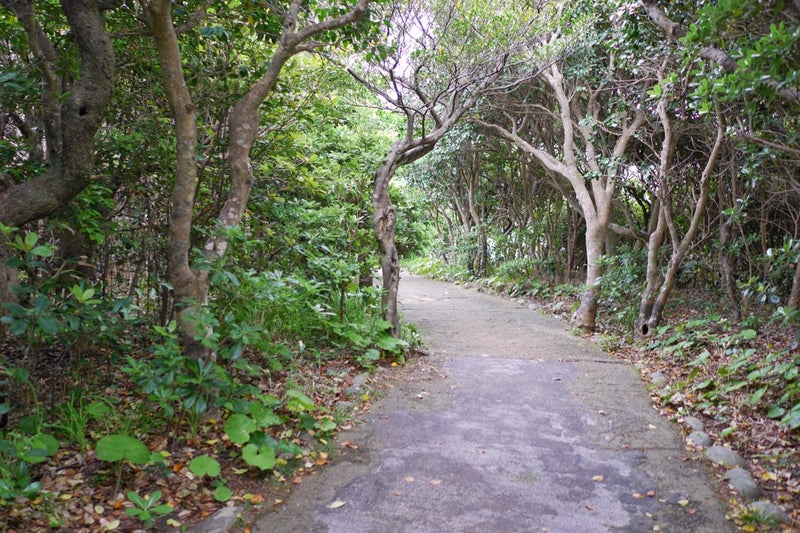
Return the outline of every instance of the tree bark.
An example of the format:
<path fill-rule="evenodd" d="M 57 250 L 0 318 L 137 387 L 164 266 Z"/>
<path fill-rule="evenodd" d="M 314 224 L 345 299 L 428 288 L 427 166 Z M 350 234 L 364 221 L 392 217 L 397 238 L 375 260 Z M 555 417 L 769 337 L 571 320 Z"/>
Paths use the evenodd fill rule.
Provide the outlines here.
<path fill-rule="evenodd" d="M 207 359 L 213 357 L 200 341 L 206 335 L 197 322 L 197 310 L 206 303 L 208 290 L 207 271 L 194 272 L 190 266 L 191 237 L 194 203 L 197 187 L 197 136 L 196 109 L 184 77 L 182 60 L 176 31 L 172 21 L 170 0 L 151 0 L 149 7 L 150 23 L 156 46 L 165 90 L 175 124 L 176 138 L 176 168 L 175 181 L 172 192 L 167 251 L 167 275 L 173 289 L 178 310 L 177 317 L 185 352 L 190 357 Z"/>
<path fill-rule="evenodd" d="M 90 0 L 62 0 L 62 8 L 80 53 L 81 68 L 78 78 L 64 98 L 54 72 L 57 53 L 35 18 L 34 3 L 30 1 L 0 0 L 0 4 L 14 13 L 26 29 L 30 46 L 38 60 L 44 83 L 43 103 L 47 133 L 49 169 L 26 183 L 14 184 L 0 191 L 0 223 L 14 228 L 49 215 L 69 202 L 88 185 L 93 171 L 94 137 L 104 119 L 113 92 L 114 52 L 101 15 L 101 2 Z M 17 279 L 14 270 L 4 267 L 0 271 L 0 302 L 8 298 Z M 0 253 L 0 258 L 7 255 L 7 250 Z"/>
<path fill-rule="evenodd" d="M 732 239 L 731 232 L 731 227 L 726 215 L 722 214 L 720 217 L 719 227 L 720 249 L 720 267 L 725 288 L 731 304 L 734 322 L 739 323 L 742 319 L 742 309 L 738 291 L 736 287 L 735 264 L 735 256 L 730 252 L 730 247 Z M 795 278 L 799 278 L 796 273 Z"/>
<path fill-rule="evenodd" d="M 382 279 L 382 295 L 381 300 L 384 320 L 392 324 L 391 334 L 396 337 L 400 334 L 400 320 L 397 303 L 400 275 L 399 258 L 395 243 L 396 210 L 390 199 L 389 190 L 389 184 L 399 165 L 397 165 L 399 145 L 387 157 L 376 173 L 372 198 L 374 232 L 379 245 Z"/>

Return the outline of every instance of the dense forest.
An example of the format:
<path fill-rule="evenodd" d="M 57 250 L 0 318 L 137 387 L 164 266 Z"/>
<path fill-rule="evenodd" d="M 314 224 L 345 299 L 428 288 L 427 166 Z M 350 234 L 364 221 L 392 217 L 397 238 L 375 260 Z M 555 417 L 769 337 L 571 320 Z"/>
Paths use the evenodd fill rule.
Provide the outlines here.
<path fill-rule="evenodd" d="M 530 300 L 571 322 L 577 335 L 587 335 L 661 379 L 652 395 L 667 417 L 706 416 L 719 439 L 751 459 L 765 491 L 793 515 L 800 513 L 800 376 L 800 2 L 742 0 L 692 1 L 319 0 L 186 0 L 0 0 L 0 516 L 11 529 L 71 527 L 108 530 L 189 523 L 234 499 L 258 507 L 266 481 L 291 483 L 327 461 L 329 438 L 371 399 L 345 394 L 354 375 L 402 363 L 421 343 L 398 309 L 402 267 Z M 750 531 L 767 525 L 732 502 L 737 523 Z"/>

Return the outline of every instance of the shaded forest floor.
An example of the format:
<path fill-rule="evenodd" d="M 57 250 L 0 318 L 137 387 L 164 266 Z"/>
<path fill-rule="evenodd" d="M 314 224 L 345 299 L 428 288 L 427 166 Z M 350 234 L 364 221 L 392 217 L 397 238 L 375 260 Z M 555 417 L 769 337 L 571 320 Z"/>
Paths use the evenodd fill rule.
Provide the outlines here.
<path fill-rule="evenodd" d="M 244 506 L 247 515 L 280 505 L 288 492 L 337 454 L 330 439 L 335 430 L 322 431 L 294 421 L 269 429 L 271 437 L 292 445 L 294 451 L 280 456 L 274 469 L 261 472 L 242 463 L 241 448 L 226 435 L 224 417 L 205 416 L 195 422 L 185 417 L 170 421 L 105 353 L 87 353 L 76 359 L 53 349 L 35 359 L 28 357 L 22 347 L 8 339 L 1 345 L 8 368 L 23 368 L 30 373 L 26 386 L 7 391 L 12 407 L 8 428 L 24 425 L 23 416 L 35 413 L 42 417 L 42 431 L 55 435 L 59 441 L 58 451 L 46 460 L 29 465 L 30 481 L 41 483 L 39 494 L 18 496 L 0 507 L 0 531 L 11 533 L 33 531 L 91 532 L 104 531 L 179 531 L 206 518 L 224 506 Z M 335 431 L 349 428 L 352 417 L 365 411 L 391 380 L 385 378 L 387 373 L 406 371 L 395 363 L 375 366 L 369 375 L 349 357 L 331 354 L 326 358 L 301 359 L 285 369 L 260 379 L 241 373 L 236 377 L 244 382 L 259 380 L 265 392 L 279 398 L 286 394 L 288 384 L 314 400 L 315 416 L 337 421 Z M 99 438 L 111 432 L 136 435 L 149 450 L 161 458 L 139 465 L 126 461 L 116 464 L 100 460 L 94 449 Z M 214 457 L 221 467 L 218 476 L 199 476 L 190 467 L 192 459 L 202 456 Z M 150 496 L 158 491 L 161 496 L 146 509 L 132 500 L 131 491 L 141 497 L 146 507 Z M 92 416 L 92 407 L 100 404 L 112 406 L 102 417 Z M 220 502 L 216 490 L 222 484 L 231 494 Z M 152 357 L 143 347 L 133 356 L 145 359 Z M 240 522 L 237 530 L 248 531 L 246 522 Z M 150 514 L 131 514 L 132 508 Z"/>

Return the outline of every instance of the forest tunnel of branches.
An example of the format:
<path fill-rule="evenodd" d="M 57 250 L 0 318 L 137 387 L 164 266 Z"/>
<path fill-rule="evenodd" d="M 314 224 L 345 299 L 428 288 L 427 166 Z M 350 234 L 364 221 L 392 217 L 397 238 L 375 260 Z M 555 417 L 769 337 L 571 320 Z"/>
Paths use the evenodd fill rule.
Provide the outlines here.
<path fill-rule="evenodd" d="M 0 361 L 5 389 L 37 369 L 100 357 L 145 389 L 151 402 L 198 416 L 213 407 L 238 412 L 233 398 L 255 393 L 234 390 L 234 372 L 278 373 L 306 358 L 343 354 L 364 367 L 402 356 L 415 334 L 404 327 L 397 305 L 401 264 L 521 296 L 560 300 L 560 310 L 579 331 L 615 334 L 624 342 L 647 342 L 681 323 L 686 308 L 739 331 L 788 330 L 784 359 L 796 357 L 800 306 L 800 2 L 740 0 L 694 1 L 625 0 L 599 1 L 356 0 L 332 1 L 0 0 L 0 331 L 5 349 Z M 796 372 L 776 371 L 765 409 L 792 429 L 800 426 Z M 0 414 L 15 421 L 14 406 L 31 405 L 29 396 L 6 391 Z M 180 374 L 195 372 L 195 382 L 178 384 Z"/>

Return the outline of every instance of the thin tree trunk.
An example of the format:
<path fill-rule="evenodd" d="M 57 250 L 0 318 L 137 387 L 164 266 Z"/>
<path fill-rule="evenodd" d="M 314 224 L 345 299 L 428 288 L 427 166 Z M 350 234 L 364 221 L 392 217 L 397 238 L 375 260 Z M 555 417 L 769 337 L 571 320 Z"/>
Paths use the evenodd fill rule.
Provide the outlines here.
<path fill-rule="evenodd" d="M 381 166 L 376 173 L 372 198 L 373 212 L 373 227 L 379 246 L 382 276 L 382 297 L 381 301 L 384 319 L 392 325 L 392 335 L 396 337 L 400 334 L 400 321 L 397 303 L 400 276 L 399 259 L 395 243 L 396 210 L 390 199 L 389 190 L 389 184 L 398 167 L 397 158 L 400 148 L 396 146 Z"/>
<path fill-rule="evenodd" d="M 796 309 L 800 308 L 800 260 L 798 260 L 796 265 L 794 274 L 793 279 L 791 291 L 787 305 L 788 309 Z"/>
<path fill-rule="evenodd" d="M 636 324 L 635 336 L 646 337 L 651 335 L 653 330 L 649 322 L 661 280 L 659 271 L 660 267 L 658 259 L 659 252 L 664 240 L 666 225 L 665 218 L 657 199 L 652 210 L 652 216 L 657 220 L 656 225 L 650 234 L 648 241 L 648 250 L 646 276 L 646 286 L 641 296 L 639 312 Z"/>
<path fill-rule="evenodd" d="M 215 355 L 200 342 L 206 334 L 197 322 L 199 309 L 206 304 L 208 293 L 207 271 L 192 271 L 189 260 L 194 203 L 197 187 L 197 140 L 196 107 L 189 92 L 184 76 L 180 49 L 175 28 L 172 21 L 170 0 L 152 0 L 149 5 L 150 23 L 156 46 L 165 90 L 175 124 L 176 136 L 176 174 L 172 193 L 167 251 L 167 275 L 173 289 L 178 311 L 177 316 L 185 352 L 190 357 L 197 359 L 214 359 Z"/>
<path fill-rule="evenodd" d="M 731 304 L 734 322 L 739 323 L 742 319 L 742 310 L 739 296 L 739 292 L 736 287 L 735 268 L 735 257 L 730 251 L 731 242 L 732 240 L 730 224 L 726 217 L 723 213 L 720 218 L 719 226 L 720 246 L 720 267 L 724 284 Z"/>
<path fill-rule="evenodd" d="M 719 106 L 717 106 L 717 130 L 716 137 L 700 179 L 700 196 L 695 206 L 689 226 L 683 237 L 679 238 L 677 228 L 672 211 L 672 199 L 666 192 L 661 199 L 661 211 L 672 242 L 672 254 L 665 275 L 655 299 L 647 321 L 647 332 L 651 333 L 660 325 L 667 302 L 674 287 L 679 269 L 698 231 L 706 210 L 711 184 L 711 178 L 722 149 L 725 130 L 724 120 Z M 662 121 L 668 128 L 669 122 L 665 111 L 662 117 Z M 640 328 L 639 333 L 645 333 L 644 329 Z"/>

